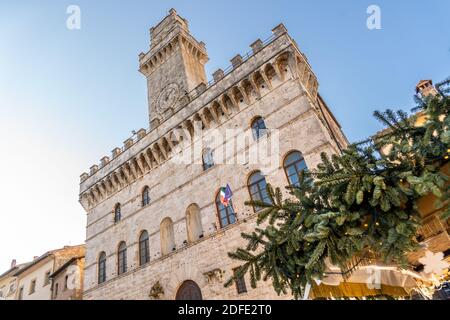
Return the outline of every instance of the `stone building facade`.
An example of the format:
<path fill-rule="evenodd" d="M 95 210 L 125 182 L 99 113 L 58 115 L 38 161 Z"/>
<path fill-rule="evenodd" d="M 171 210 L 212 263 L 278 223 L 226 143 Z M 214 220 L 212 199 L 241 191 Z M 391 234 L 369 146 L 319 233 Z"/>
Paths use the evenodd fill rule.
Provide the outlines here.
<path fill-rule="evenodd" d="M 121 147 L 113 150 L 111 157 L 102 157 L 100 165 L 92 165 L 90 172 L 81 174 L 80 201 L 87 213 L 84 299 L 273 299 L 290 297 L 278 297 L 269 282 L 259 284 L 257 289 L 250 288 L 249 279 L 243 279 L 239 286 L 224 288 L 223 284 L 239 264 L 226 255 L 245 243 L 240 234 L 254 229 L 257 209 L 243 204 L 251 197 L 265 198 L 265 183 L 283 187 L 294 182 L 299 169 L 315 167 L 320 161 L 320 152 L 337 153 L 348 144 L 339 125 L 318 92 L 318 82 L 306 58 L 282 24 L 273 29 L 273 35 L 265 41 L 255 40 L 248 54 L 234 56 L 231 67 L 213 72 L 213 80 L 207 83 L 204 66 L 208 59 L 205 45 L 190 34 L 187 22 L 172 9 L 162 21 L 150 30 L 151 40 L 150 51 L 139 55 L 140 71 L 147 79 L 150 120 L 149 130 L 141 129 Z M 270 146 L 270 166 L 252 160 L 254 145 Z M 227 206 L 219 198 L 227 185 L 232 192 L 231 202 Z M 212 142 L 210 138 L 228 132 L 222 143 Z M 179 154 L 188 154 L 187 161 L 179 161 Z M 242 133 L 244 143 L 232 141 Z M 201 148 L 192 147 L 200 141 Z"/>
<path fill-rule="evenodd" d="M 84 252 L 80 252 L 80 256 L 74 256 L 61 266 L 54 271 L 50 276 L 52 296 L 52 300 L 82 300 L 83 286 L 84 267 L 85 261 L 84 256 Z"/>

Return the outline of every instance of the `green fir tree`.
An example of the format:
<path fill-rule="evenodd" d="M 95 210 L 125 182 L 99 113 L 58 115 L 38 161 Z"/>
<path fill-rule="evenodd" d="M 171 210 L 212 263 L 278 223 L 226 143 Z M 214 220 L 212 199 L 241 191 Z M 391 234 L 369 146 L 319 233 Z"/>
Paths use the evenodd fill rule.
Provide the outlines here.
<path fill-rule="evenodd" d="M 226 282 L 225 286 L 229 286 L 237 279 L 249 272 L 252 287 L 256 287 L 259 280 L 271 280 L 277 294 L 290 292 L 297 298 L 301 297 L 306 284 L 326 276 L 326 261 L 340 267 L 343 275 L 347 276 L 370 256 L 404 267 L 408 265 L 406 254 L 418 248 L 417 233 L 421 223 L 416 205 L 418 199 L 430 193 L 434 194 L 443 205 L 450 197 L 447 183 L 448 177 L 439 171 L 448 161 L 450 149 L 450 115 L 449 78 L 435 86 L 440 94 L 423 99 L 416 97 L 418 104 L 412 117 L 402 111 L 375 112 L 374 116 L 387 127 L 383 132 L 364 141 L 351 145 L 340 155 L 328 156 L 322 153 L 322 163 L 314 170 L 302 173 L 299 187 L 287 187 L 292 195 L 289 199 L 283 199 L 279 188 L 274 189 L 268 184 L 268 190 L 272 203 L 249 201 L 246 205 L 262 207 L 257 219 L 258 226 L 251 234 L 241 234 L 248 242 L 247 246 L 229 253 L 230 257 L 242 263 L 235 275 Z M 417 119 L 423 115 L 427 118 L 423 125 L 417 126 Z M 450 206 L 446 207 L 443 218 L 450 218 Z"/>

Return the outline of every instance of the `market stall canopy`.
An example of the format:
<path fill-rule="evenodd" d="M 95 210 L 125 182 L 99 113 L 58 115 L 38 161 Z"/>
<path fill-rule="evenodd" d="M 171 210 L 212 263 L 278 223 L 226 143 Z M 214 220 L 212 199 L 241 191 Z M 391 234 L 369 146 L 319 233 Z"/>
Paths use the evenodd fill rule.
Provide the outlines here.
<path fill-rule="evenodd" d="M 395 266 L 379 264 L 374 264 L 359 267 L 355 270 L 347 277 L 344 276 L 339 268 L 334 266 L 329 266 L 326 271 L 324 279 L 315 281 L 310 288 L 309 298 L 337 298 L 350 297 L 387 296 L 399 297 L 404 296 L 409 296 L 412 290 L 416 288 L 423 283 L 427 283 L 428 279 L 422 275 L 412 271 L 401 269 Z"/>

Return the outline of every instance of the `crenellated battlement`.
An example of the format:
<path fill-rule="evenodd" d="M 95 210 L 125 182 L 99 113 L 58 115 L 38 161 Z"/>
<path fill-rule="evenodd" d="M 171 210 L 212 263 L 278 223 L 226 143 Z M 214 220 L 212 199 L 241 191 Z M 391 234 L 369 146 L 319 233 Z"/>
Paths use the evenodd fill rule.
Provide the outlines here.
<path fill-rule="evenodd" d="M 227 68 L 215 70 L 209 83 L 202 82 L 189 92 L 180 97 L 178 106 L 171 111 L 171 116 L 158 123 L 158 125 L 147 129 L 140 129 L 131 137 L 125 140 L 121 147 L 114 148 L 110 157 L 106 156 L 102 158 L 99 165 L 93 165 L 88 173 L 83 173 L 80 177 L 80 201 L 86 209 L 90 208 L 166 161 L 170 158 L 175 147 L 193 141 L 193 123 L 199 120 L 206 129 L 221 125 L 227 117 L 251 104 L 280 83 L 292 78 L 299 79 L 312 101 L 316 103 L 318 91 L 318 82 L 308 62 L 288 33 L 284 25 L 280 24 L 272 30 L 272 35 L 264 41 L 258 39 L 249 45 L 251 50 L 243 55 L 237 55 L 230 59 L 231 64 Z M 153 58 L 155 53 L 151 48 L 148 54 L 140 54 L 140 71 L 145 75 L 158 65 Z M 177 45 L 167 40 L 162 51 L 169 56 Z M 181 128 L 190 134 L 185 137 L 178 136 L 174 131 Z M 164 61 L 165 57 L 157 53 L 157 61 Z M 197 48 L 190 48 L 197 54 Z M 177 43 L 184 45 L 182 40 Z"/>
<path fill-rule="evenodd" d="M 84 172 L 80 176 L 80 183 L 82 183 L 88 179 L 88 178 L 107 165 L 112 161 L 116 159 L 125 151 L 134 145 L 138 141 L 145 137 L 147 133 L 147 129 L 141 128 L 130 137 L 125 140 L 122 147 L 118 147 L 114 148 L 111 152 L 111 159 L 109 156 L 105 156 L 100 159 L 99 165 L 95 164 L 90 167 L 89 173 Z"/>

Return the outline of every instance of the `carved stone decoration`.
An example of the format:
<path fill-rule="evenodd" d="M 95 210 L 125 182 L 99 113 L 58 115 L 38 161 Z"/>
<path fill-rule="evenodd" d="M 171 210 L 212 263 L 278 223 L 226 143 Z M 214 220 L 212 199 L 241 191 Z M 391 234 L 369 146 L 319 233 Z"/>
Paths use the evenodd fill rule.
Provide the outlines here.
<path fill-rule="evenodd" d="M 160 296 L 164 295 L 164 290 L 159 281 L 157 281 L 152 287 L 149 294 L 149 297 L 155 300 L 159 299 L 160 297 Z"/>
<path fill-rule="evenodd" d="M 202 274 L 206 277 L 209 284 L 213 283 L 216 281 L 220 283 L 223 282 L 223 276 L 225 272 L 226 271 L 219 269 L 221 268 L 217 268 L 212 270 L 211 270 L 204 273 Z"/>
<path fill-rule="evenodd" d="M 164 114 L 168 109 L 173 108 L 176 103 L 179 100 L 180 96 L 180 91 L 179 86 L 175 83 L 170 83 L 162 90 L 158 98 L 157 103 L 157 112 L 161 114 Z"/>

